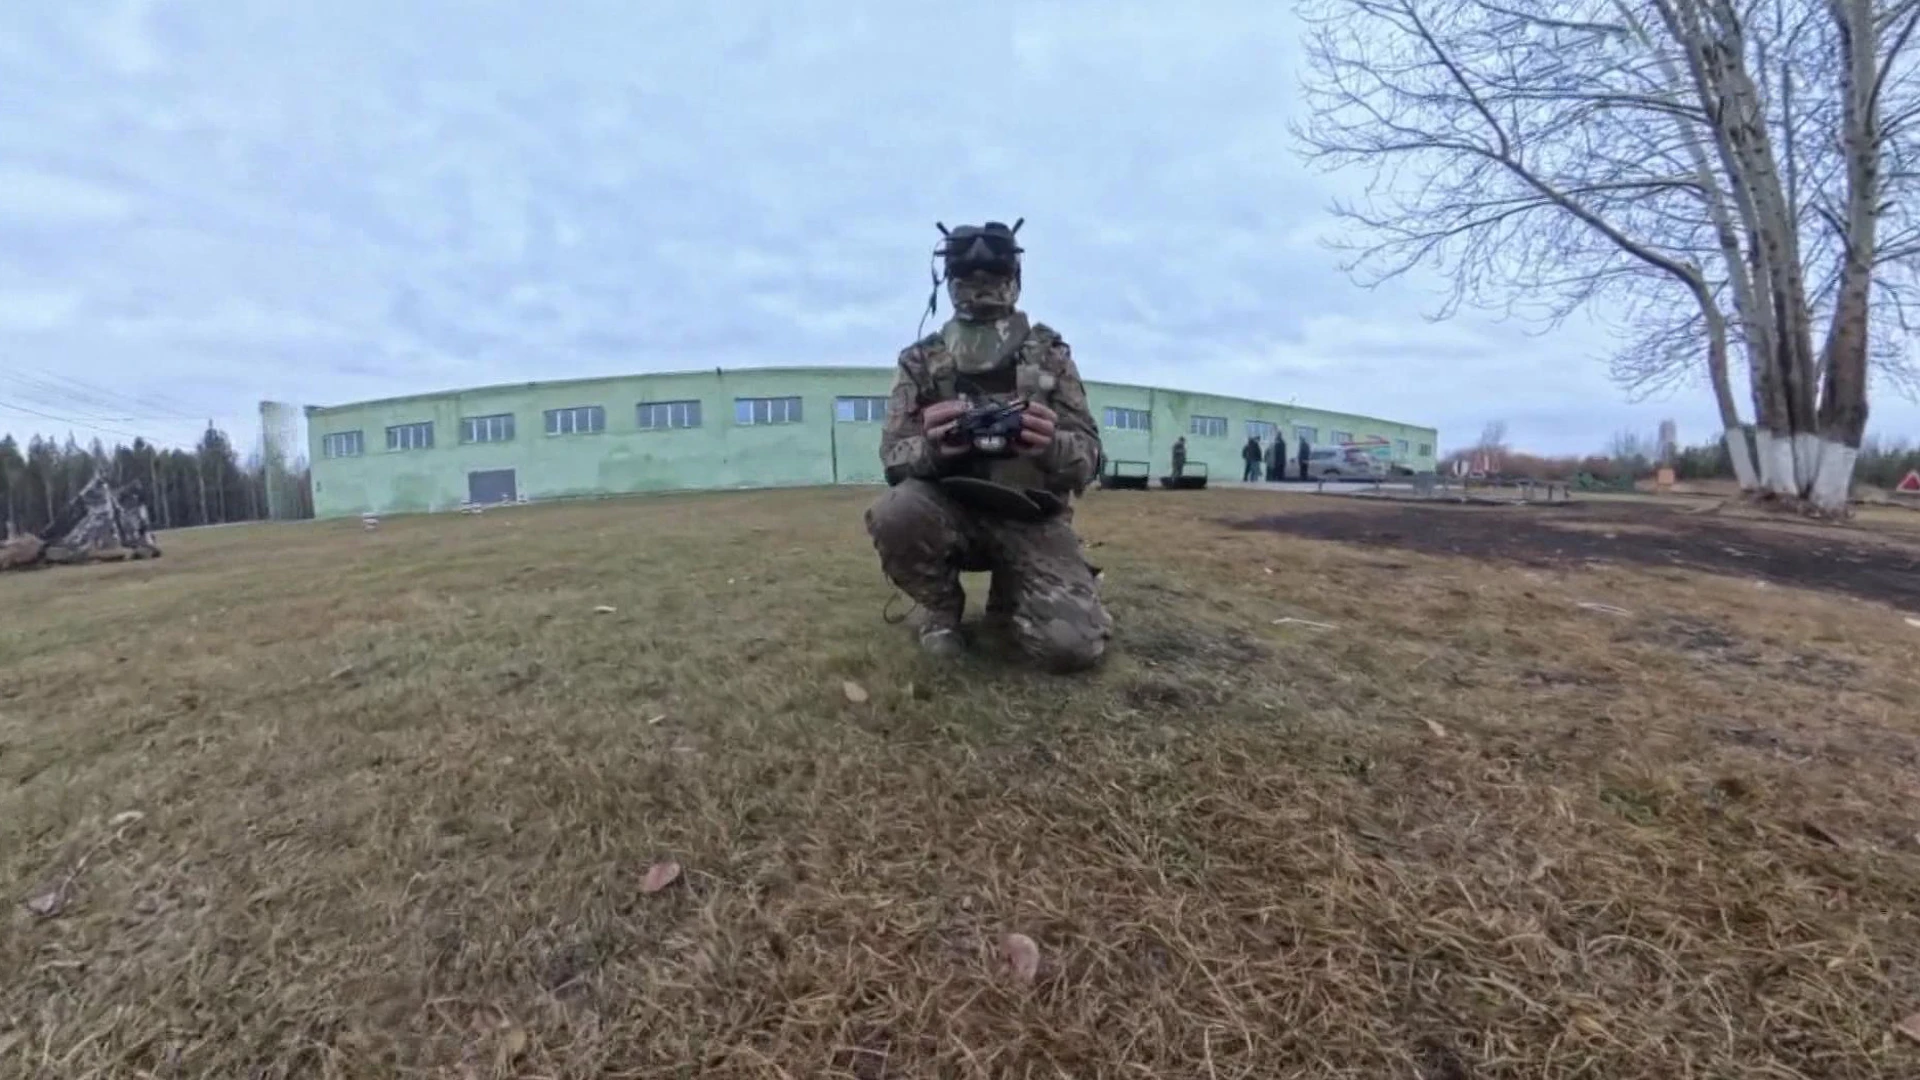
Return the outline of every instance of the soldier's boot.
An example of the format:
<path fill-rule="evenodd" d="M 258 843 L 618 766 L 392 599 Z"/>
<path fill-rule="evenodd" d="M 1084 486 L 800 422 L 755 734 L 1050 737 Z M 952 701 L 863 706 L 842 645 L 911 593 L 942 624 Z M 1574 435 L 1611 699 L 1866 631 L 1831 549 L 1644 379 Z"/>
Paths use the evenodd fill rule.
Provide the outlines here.
<path fill-rule="evenodd" d="M 959 626 L 966 599 L 958 578 L 970 546 L 965 522 L 939 487 L 925 481 L 909 480 L 890 488 L 866 510 L 865 522 L 887 577 L 921 607 L 915 630 L 922 649 L 935 657 L 953 657 L 965 649 Z"/>
<path fill-rule="evenodd" d="M 958 619 L 952 619 L 929 612 L 917 628 L 917 640 L 922 651 L 938 659 L 950 659 L 966 652 L 966 644 L 961 632 Z"/>

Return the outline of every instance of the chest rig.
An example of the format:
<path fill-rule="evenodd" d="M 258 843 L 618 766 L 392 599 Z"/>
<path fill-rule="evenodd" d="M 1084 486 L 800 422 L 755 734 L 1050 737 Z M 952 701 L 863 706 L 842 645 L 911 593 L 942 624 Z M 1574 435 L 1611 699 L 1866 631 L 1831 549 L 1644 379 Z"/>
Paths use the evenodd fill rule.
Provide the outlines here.
<path fill-rule="evenodd" d="M 1025 313 L 1017 312 L 993 322 L 971 322 L 953 318 L 926 342 L 929 401 L 965 400 L 972 405 L 1002 404 L 1018 400 L 1034 401 L 1053 409 L 1056 380 L 1043 366 L 1047 342 L 1035 333 Z M 953 467 L 955 475 L 964 475 L 1021 490 L 1049 488 L 1046 474 L 1033 459 L 1018 457 L 964 459 Z"/>

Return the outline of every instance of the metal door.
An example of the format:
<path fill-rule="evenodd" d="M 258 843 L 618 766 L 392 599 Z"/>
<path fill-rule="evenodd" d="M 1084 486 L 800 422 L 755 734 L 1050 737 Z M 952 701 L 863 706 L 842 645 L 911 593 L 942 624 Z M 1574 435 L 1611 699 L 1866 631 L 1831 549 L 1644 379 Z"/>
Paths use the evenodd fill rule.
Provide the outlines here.
<path fill-rule="evenodd" d="M 469 502 L 476 504 L 493 504 L 515 501 L 517 495 L 516 474 L 514 469 L 475 471 L 469 473 Z"/>

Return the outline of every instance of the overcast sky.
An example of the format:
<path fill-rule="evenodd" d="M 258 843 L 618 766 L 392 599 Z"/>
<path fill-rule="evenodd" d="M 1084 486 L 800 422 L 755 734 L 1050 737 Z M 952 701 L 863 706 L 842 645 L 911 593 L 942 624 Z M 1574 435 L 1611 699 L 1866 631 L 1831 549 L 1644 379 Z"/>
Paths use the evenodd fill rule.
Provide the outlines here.
<path fill-rule="evenodd" d="M 1280 0 L 917 3 L 801 0 L 684 3 L 656 0 L 61 0 L 7 3 L 0 17 L 0 430 L 190 438 L 209 415 L 244 441 L 257 438 L 260 398 L 322 404 L 495 382 L 717 366 L 892 363 L 926 302 L 933 223 L 1028 218 L 1026 308 L 1068 337 L 1086 377 L 1255 396 L 1437 425 L 1445 447 L 1471 441 L 1488 419 L 1506 419 L 1514 443 L 1555 453 L 1599 450 L 1614 431 L 1676 417 L 1686 441 L 1710 437 L 1715 423 L 1704 386 L 1636 406 L 1605 378 L 1606 338 L 1588 323 L 1539 337 L 1484 316 L 1425 322 L 1438 295 L 1414 285 L 1369 291 L 1350 284 L 1317 240 L 1336 227 L 1324 208 L 1350 178 L 1313 175 L 1298 162 L 1285 129 L 1296 97 L 1298 30 Z M 1920 410 L 1888 396 L 1874 406 L 1877 431 L 1920 435 Z"/>

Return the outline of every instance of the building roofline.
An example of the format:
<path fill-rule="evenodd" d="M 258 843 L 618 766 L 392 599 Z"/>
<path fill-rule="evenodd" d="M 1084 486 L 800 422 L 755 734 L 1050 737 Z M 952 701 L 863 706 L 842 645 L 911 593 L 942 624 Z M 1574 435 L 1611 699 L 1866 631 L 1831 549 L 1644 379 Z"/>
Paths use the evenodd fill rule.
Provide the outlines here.
<path fill-rule="evenodd" d="M 638 378 L 662 378 L 706 375 L 710 369 L 701 368 L 653 372 L 636 372 L 557 379 L 499 383 L 370 399 L 324 406 L 306 405 L 303 413 L 309 417 L 349 410 L 393 405 L 470 394 L 576 386 L 615 382 Z M 1277 402 L 1258 398 L 1082 377 L 1085 384 L 1128 390 L 1173 393 L 1247 402 L 1279 409 L 1295 409 L 1345 417 L 1357 420 L 1437 432 L 1437 428 L 1379 417 L 1311 406 Z M 717 366 L 711 370 L 715 375 L 777 373 L 784 374 L 835 373 L 884 373 L 893 371 L 892 365 L 797 365 L 724 368 Z"/>

